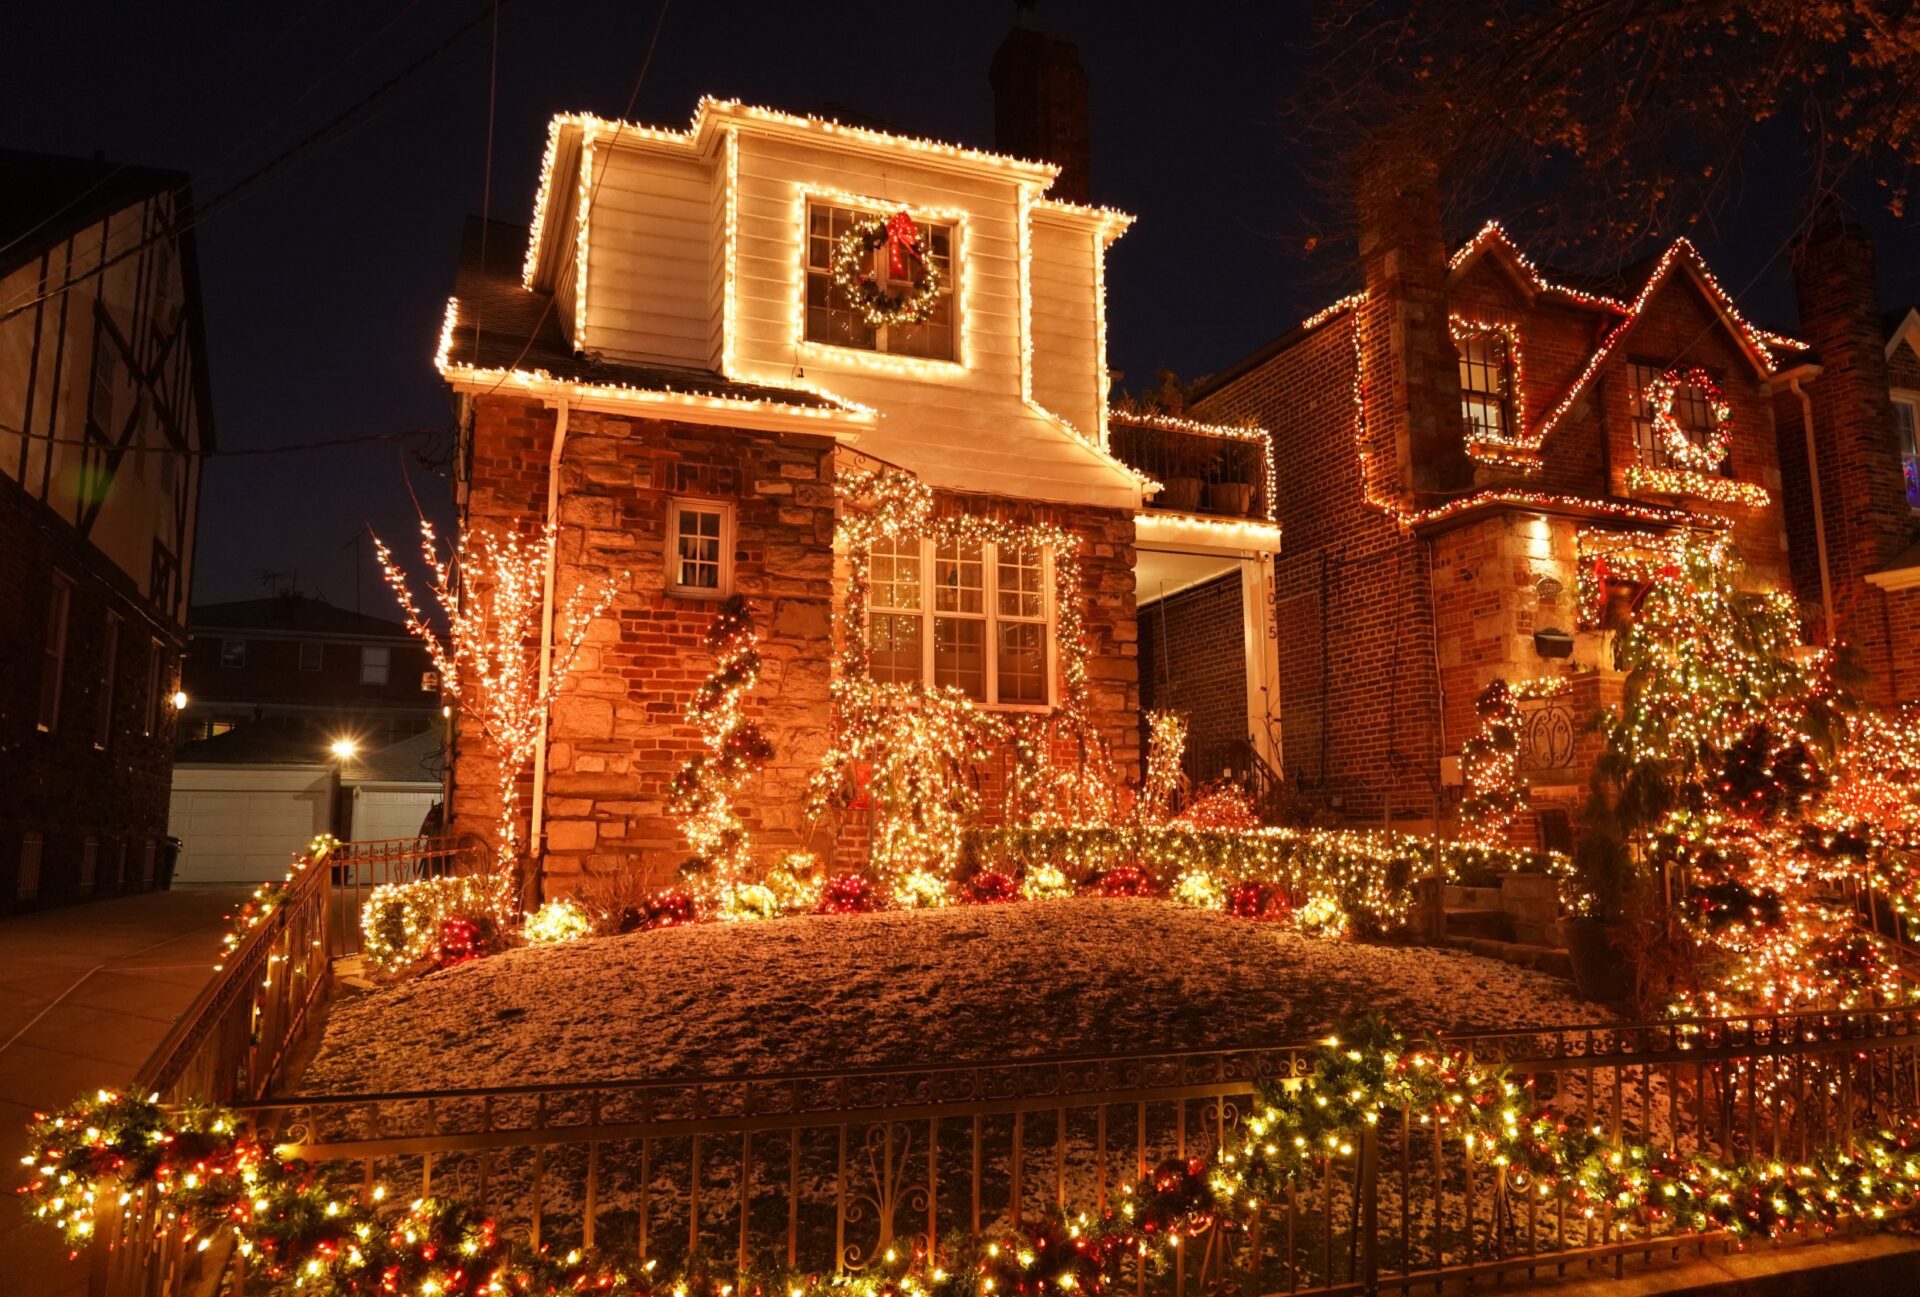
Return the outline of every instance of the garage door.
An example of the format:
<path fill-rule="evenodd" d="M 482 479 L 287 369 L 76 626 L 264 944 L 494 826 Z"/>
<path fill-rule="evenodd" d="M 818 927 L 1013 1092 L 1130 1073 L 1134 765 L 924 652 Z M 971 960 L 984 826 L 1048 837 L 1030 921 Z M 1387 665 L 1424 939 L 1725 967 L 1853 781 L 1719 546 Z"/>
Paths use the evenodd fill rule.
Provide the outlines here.
<path fill-rule="evenodd" d="M 439 787 L 430 785 L 420 788 L 392 788 L 354 787 L 350 822 L 351 838 L 356 841 L 376 841 L 416 837 L 429 808 L 439 799 Z"/>
<path fill-rule="evenodd" d="M 291 859 L 330 824 L 331 778 L 325 768 L 217 770 L 177 767 L 170 805 L 169 832 L 183 843 L 175 875 L 176 883 L 276 881 L 284 877 Z"/>

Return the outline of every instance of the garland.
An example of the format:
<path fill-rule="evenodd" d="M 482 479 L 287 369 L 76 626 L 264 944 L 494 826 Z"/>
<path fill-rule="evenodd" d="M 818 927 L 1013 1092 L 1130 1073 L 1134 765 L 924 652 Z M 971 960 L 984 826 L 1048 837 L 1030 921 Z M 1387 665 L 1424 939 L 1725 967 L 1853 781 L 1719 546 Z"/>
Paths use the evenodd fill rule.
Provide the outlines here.
<path fill-rule="evenodd" d="M 936 306 L 941 282 L 937 264 L 922 250 L 918 228 L 904 209 L 888 217 L 874 216 L 857 222 L 835 242 L 830 270 L 836 287 L 868 326 L 911 325 L 927 321 Z M 873 268 L 872 255 L 884 248 L 888 252 L 890 280 L 904 281 L 899 289 L 884 288 Z M 910 279 L 909 262 L 922 271 L 918 280 Z"/>
<path fill-rule="evenodd" d="M 1476 1062 L 1464 1049 L 1407 1040 L 1372 1020 L 1323 1044 L 1309 1073 L 1294 1083 L 1263 1081 L 1240 1129 L 1210 1155 L 1167 1161 L 1119 1191 L 1106 1213 L 1071 1212 L 1033 1226 L 952 1240 L 937 1252 L 896 1248 L 867 1276 L 721 1275 L 696 1259 L 680 1276 L 599 1252 L 537 1250 L 458 1200 L 421 1200 L 401 1209 L 386 1205 L 380 1186 L 361 1196 L 335 1193 L 311 1165 L 280 1160 L 223 1110 L 165 1110 L 154 1102 L 104 1091 L 32 1124 L 28 1157 L 37 1177 L 21 1190 L 33 1215 L 81 1246 L 95 1234 L 97 1210 L 145 1190 L 156 1196 L 163 1230 L 204 1247 L 226 1236 L 248 1260 L 249 1287 L 320 1297 L 354 1294 L 606 1293 L 687 1297 L 782 1290 L 796 1297 L 908 1293 L 915 1297 L 1076 1297 L 1115 1289 L 1134 1262 L 1166 1260 L 1189 1238 L 1253 1226 L 1263 1205 L 1359 1156 L 1378 1127 L 1401 1113 L 1459 1146 L 1468 1162 L 1536 1201 L 1565 1203 L 1623 1238 L 1632 1225 L 1769 1238 L 1809 1224 L 1829 1231 L 1844 1219 L 1875 1227 L 1912 1208 L 1920 1192 L 1915 1126 L 1881 1131 L 1799 1162 L 1727 1161 L 1583 1128 L 1541 1104 L 1503 1068 Z"/>
<path fill-rule="evenodd" d="M 687 758 L 673 777 L 669 806 L 679 817 L 692 852 L 692 861 L 707 888 L 720 897 L 730 897 L 744 882 L 752 854 L 751 838 L 734 805 L 746 783 L 773 757 L 772 747 L 757 723 L 743 715 L 743 700 L 758 684 L 761 669 L 760 636 L 744 598 L 734 594 L 722 602 L 705 634 L 705 646 L 715 660 L 713 670 L 689 699 L 683 718 L 701 734 L 702 750 Z"/>
<path fill-rule="evenodd" d="M 233 956 L 250 932 L 283 907 L 296 879 L 308 869 L 324 863 L 341 842 L 332 833 L 322 833 L 311 839 L 305 854 L 296 857 L 284 878 L 276 883 L 263 883 L 228 917 L 233 925 L 222 938 L 221 963 L 214 965 L 215 971 L 223 971 L 225 961 Z"/>
<path fill-rule="evenodd" d="M 1700 368 L 1680 369 L 1676 367 L 1664 372 L 1648 384 L 1644 396 L 1650 410 L 1654 434 L 1676 467 L 1698 473 L 1713 473 L 1719 469 L 1727 454 L 1733 422 L 1732 409 L 1723 391 L 1710 373 Z M 1673 413 L 1679 389 L 1683 386 L 1696 388 L 1703 394 L 1713 418 L 1705 446 L 1696 443 Z"/>

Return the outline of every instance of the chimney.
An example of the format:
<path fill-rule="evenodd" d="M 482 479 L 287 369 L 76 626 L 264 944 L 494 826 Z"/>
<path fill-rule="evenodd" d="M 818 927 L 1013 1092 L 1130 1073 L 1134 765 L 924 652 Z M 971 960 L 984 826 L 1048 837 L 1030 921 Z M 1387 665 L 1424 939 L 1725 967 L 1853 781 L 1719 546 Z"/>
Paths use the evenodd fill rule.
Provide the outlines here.
<path fill-rule="evenodd" d="M 1885 678 L 1878 657 L 1887 630 L 1865 576 L 1880 570 L 1911 541 L 1892 407 L 1885 327 L 1879 304 L 1874 246 L 1867 231 L 1828 203 L 1794 251 L 1793 272 L 1803 340 L 1811 345 L 1822 372 L 1808 385 L 1833 587 L 1837 635 L 1860 647 L 1868 671 Z M 1788 491 L 1808 492 L 1805 479 L 1788 482 Z M 1803 465 L 1804 452 L 1782 461 Z M 1797 427 L 1783 430 L 1783 436 L 1800 436 Z"/>
<path fill-rule="evenodd" d="M 995 113 L 995 148 L 1002 153 L 1055 163 L 1062 170 L 1048 191 L 1049 196 L 1083 204 L 1090 203 L 1088 83 L 1073 40 L 1039 30 L 1034 17 L 1035 0 L 1016 0 L 1016 21 L 994 55 L 990 71 Z"/>
<path fill-rule="evenodd" d="M 1365 311 L 1368 420 L 1375 437 L 1376 463 L 1397 465 L 1399 482 L 1417 494 L 1460 490 L 1472 486 L 1473 467 L 1465 452 L 1457 355 L 1449 328 L 1446 290 L 1447 252 L 1442 232 L 1436 166 L 1412 150 L 1389 157 L 1377 149 L 1360 161 L 1356 181 L 1359 252 L 1368 299 Z"/>

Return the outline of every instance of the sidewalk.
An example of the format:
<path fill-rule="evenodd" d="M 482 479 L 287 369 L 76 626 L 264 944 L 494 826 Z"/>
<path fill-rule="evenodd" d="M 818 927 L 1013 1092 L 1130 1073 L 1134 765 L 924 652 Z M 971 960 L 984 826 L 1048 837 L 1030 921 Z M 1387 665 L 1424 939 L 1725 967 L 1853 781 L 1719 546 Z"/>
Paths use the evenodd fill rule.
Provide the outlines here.
<path fill-rule="evenodd" d="M 25 1126 L 34 1111 L 57 1108 L 85 1090 L 125 1086 L 212 975 L 226 918 L 251 889 L 235 887 L 145 894 L 0 919 L 0 1189 L 10 1201 L 0 1207 L 0 1257 L 5 1257 L 7 1291 L 40 1297 L 61 1297 L 86 1290 L 85 1262 L 69 1262 L 58 1235 L 28 1221 L 12 1194 L 29 1176 L 19 1160 L 25 1149 Z"/>

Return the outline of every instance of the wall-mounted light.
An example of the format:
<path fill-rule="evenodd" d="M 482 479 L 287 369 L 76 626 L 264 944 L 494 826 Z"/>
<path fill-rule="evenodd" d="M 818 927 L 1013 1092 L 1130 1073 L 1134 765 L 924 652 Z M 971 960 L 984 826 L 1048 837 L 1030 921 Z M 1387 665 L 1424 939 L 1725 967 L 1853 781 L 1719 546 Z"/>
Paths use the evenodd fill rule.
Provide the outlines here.
<path fill-rule="evenodd" d="M 189 701 L 187 693 L 183 690 L 177 690 L 170 697 L 171 704 L 175 710 L 184 710 Z"/>

